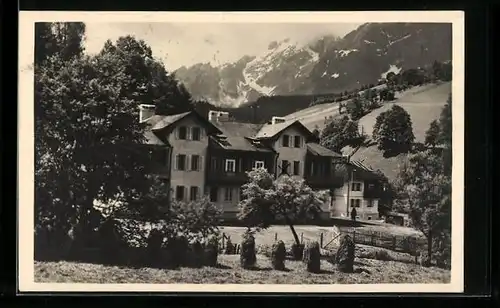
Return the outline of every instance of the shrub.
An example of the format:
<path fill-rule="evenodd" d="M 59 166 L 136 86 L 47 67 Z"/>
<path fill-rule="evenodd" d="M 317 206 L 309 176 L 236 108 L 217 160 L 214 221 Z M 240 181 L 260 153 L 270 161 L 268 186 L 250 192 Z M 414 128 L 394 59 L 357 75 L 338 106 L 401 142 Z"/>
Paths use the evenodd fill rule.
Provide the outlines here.
<path fill-rule="evenodd" d="M 251 231 L 247 230 L 243 236 L 243 239 L 241 244 L 240 259 L 240 264 L 243 268 L 248 269 L 254 267 L 256 263 L 256 262 L 255 239 Z"/>
<path fill-rule="evenodd" d="M 336 254 L 336 262 L 338 269 L 342 272 L 353 272 L 353 268 L 355 255 L 355 245 L 352 239 L 349 235 L 343 235 L 341 239 L 339 247 Z"/>
<path fill-rule="evenodd" d="M 168 265 L 174 268 L 187 264 L 186 260 L 188 255 L 189 245 L 188 240 L 183 236 L 178 236 L 172 238 L 168 240 L 167 245 L 167 249 L 169 253 L 170 257 L 169 263 Z"/>
<path fill-rule="evenodd" d="M 286 250 L 284 242 L 280 240 L 280 241 L 277 242 L 273 244 L 272 249 L 271 255 L 272 265 L 274 269 L 279 270 L 284 270 L 285 268 Z"/>
<path fill-rule="evenodd" d="M 217 264 L 218 252 L 218 248 L 219 242 L 217 236 L 213 236 L 208 239 L 208 240 L 205 246 L 204 253 L 204 264 L 207 266 L 215 267 Z"/>
<path fill-rule="evenodd" d="M 308 244 L 304 252 L 303 261 L 306 265 L 307 271 L 310 272 L 315 273 L 319 273 L 320 271 L 320 263 L 321 259 L 320 252 L 320 248 L 319 243 L 315 241 Z"/>
<path fill-rule="evenodd" d="M 225 250 L 225 254 L 235 254 L 235 245 L 231 242 L 230 238 L 228 238 L 226 244 Z"/>
<path fill-rule="evenodd" d="M 293 243 L 291 246 L 291 249 L 292 259 L 298 261 L 302 260 L 304 248 L 304 245 L 302 244 Z"/>
<path fill-rule="evenodd" d="M 204 248 L 201 242 L 197 241 L 195 241 L 191 246 L 191 251 L 190 249 L 191 254 L 190 258 L 190 262 L 193 267 L 202 267 L 204 264 Z"/>
<path fill-rule="evenodd" d="M 162 257 L 162 247 L 164 239 L 164 235 L 161 231 L 157 229 L 152 229 L 147 241 L 147 249 L 146 247 L 147 252 L 146 257 L 148 259 L 144 260 L 151 266 L 156 266 L 160 265 L 162 261 L 164 262 L 167 260 L 162 260 L 161 255 Z"/>

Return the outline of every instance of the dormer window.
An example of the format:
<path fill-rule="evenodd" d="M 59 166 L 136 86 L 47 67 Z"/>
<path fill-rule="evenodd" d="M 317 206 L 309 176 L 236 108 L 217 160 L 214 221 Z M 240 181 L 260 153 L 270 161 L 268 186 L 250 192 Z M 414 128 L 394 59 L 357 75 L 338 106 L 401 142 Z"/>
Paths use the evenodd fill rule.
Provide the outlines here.
<path fill-rule="evenodd" d="M 294 136 L 294 147 L 297 148 L 301 148 L 302 145 L 301 140 L 302 142 L 301 137 L 301 136 Z"/>
<path fill-rule="evenodd" d="M 226 159 L 225 164 L 225 170 L 226 172 L 230 172 L 234 173 L 236 168 L 236 161 L 233 159 Z"/>
<path fill-rule="evenodd" d="M 283 147 L 289 147 L 290 142 L 289 138 L 290 140 L 290 136 L 288 135 L 283 135 L 282 144 Z"/>
<path fill-rule="evenodd" d="M 187 127 L 183 126 L 182 126 L 178 128 L 178 138 L 182 140 L 186 140 L 187 138 Z"/>
<path fill-rule="evenodd" d="M 199 127 L 192 127 L 191 133 L 192 137 L 192 140 L 195 141 L 199 141 L 201 137 L 201 131 Z"/>

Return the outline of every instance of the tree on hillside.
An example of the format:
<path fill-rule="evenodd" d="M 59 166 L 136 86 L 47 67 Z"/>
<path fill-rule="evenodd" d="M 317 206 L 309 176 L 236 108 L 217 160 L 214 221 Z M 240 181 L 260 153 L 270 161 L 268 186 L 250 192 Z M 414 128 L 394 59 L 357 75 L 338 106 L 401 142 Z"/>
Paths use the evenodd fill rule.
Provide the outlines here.
<path fill-rule="evenodd" d="M 410 219 L 412 225 L 423 233 L 427 239 L 428 243 L 428 261 L 430 264 L 433 253 L 433 241 L 437 238 L 441 237 L 444 233 L 449 233 L 451 226 L 451 177 L 444 174 L 441 158 L 430 151 L 416 153 L 409 156 L 408 161 L 401 170 L 396 181 L 396 185 L 398 192 L 398 203 L 407 204 Z"/>
<path fill-rule="evenodd" d="M 401 107 L 397 105 L 394 105 L 390 110 L 383 112 L 376 118 L 376 122 L 374 126 L 372 135 L 374 140 L 378 143 L 378 148 L 386 154 L 391 155 L 409 151 L 415 139 L 413 132 L 411 119 L 409 114 Z"/>
<path fill-rule="evenodd" d="M 358 123 L 357 121 L 350 120 L 348 116 L 344 116 L 340 118 L 331 119 L 323 130 L 320 137 L 320 144 L 329 149 L 336 152 L 340 152 L 343 147 L 350 144 L 355 141 L 359 138 Z"/>
<path fill-rule="evenodd" d="M 35 117 L 37 148 L 36 183 L 46 183 L 51 180 L 49 187 L 45 186 L 49 191 L 42 194 L 46 199 L 55 200 L 64 204 L 64 209 L 69 212 L 74 210 L 83 234 L 90 233 L 89 216 L 94 207 L 94 199 L 106 204 L 112 201 L 129 202 L 148 192 L 150 186 L 145 167 L 150 158 L 136 146 L 144 141 L 144 125 L 138 122 L 138 105 L 142 103 L 164 104 L 167 109 L 185 108 L 185 101 L 178 101 L 175 97 L 179 97 L 177 83 L 167 75 L 162 64 L 152 58 L 150 48 L 143 42 L 129 37 L 119 38 L 115 46 L 109 40 L 98 55 L 75 57 L 66 61 L 63 56 L 57 53 L 47 58 L 44 63 L 35 73 Z M 50 203 L 37 203 L 37 207 L 49 206 Z"/>
<path fill-rule="evenodd" d="M 430 124 L 429 128 L 426 132 L 425 139 L 425 144 L 429 146 L 434 147 L 437 145 L 440 134 L 440 126 L 437 120 L 433 120 Z"/>
<path fill-rule="evenodd" d="M 306 185 L 304 180 L 284 175 L 275 180 L 265 169 L 261 168 L 248 172 L 249 181 L 242 186 L 242 192 L 245 199 L 239 202 L 239 206 L 240 210 L 239 217 L 248 227 L 267 228 L 273 223 L 280 220 L 284 221 L 290 228 L 296 244 L 300 245 L 300 240 L 294 227 L 295 224 L 305 221 L 307 219 L 314 219 L 321 211 L 321 206 L 326 200 L 325 195 L 314 191 Z"/>
<path fill-rule="evenodd" d="M 392 89 L 384 88 L 379 93 L 379 100 L 382 101 L 391 101 L 395 99 L 395 94 L 393 90 Z"/>
<path fill-rule="evenodd" d="M 352 120 L 356 121 L 360 119 L 364 114 L 364 108 L 362 100 L 357 94 L 347 105 L 346 108 L 347 112 Z"/>

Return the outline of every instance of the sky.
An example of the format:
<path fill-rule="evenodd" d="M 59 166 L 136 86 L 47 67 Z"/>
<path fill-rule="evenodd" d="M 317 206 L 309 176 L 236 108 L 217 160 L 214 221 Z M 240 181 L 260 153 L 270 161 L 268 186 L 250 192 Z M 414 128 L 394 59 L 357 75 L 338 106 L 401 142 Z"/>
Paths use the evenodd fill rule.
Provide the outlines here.
<path fill-rule="evenodd" d="M 307 24 L 301 23 L 216 23 L 162 23 L 158 22 L 150 23 L 120 23 L 88 22 L 86 26 L 86 49 L 88 53 L 96 53 L 101 49 L 107 39 L 114 41 L 119 37 L 129 34 L 145 41 L 152 48 L 154 56 L 160 58 L 166 66 L 167 70 L 174 70 L 182 66 L 187 66 L 201 62 L 205 63 L 209 62 L 215 65 L 235 61 L 246 55 L 257 55 L 267 50 L 270 42 L 283 40 L 287 38 L 291 40 L 303 43 L 326 34 L 343 36 L 361 24 L 349 23 L 311 23 Z"/>

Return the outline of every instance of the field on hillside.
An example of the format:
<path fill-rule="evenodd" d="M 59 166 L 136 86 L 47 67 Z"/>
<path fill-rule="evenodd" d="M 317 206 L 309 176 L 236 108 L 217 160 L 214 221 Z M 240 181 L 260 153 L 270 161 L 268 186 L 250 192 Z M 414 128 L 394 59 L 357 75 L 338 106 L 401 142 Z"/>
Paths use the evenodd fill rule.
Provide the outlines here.
<path fill-rule="evenodd" d="M 35 282 L 48 283 L 137 283 L 160 284 L 188 283 L 199 284 L 346 284 L 389 283 L 450 283 L 450 272 L 439 268 L 428 268 L 413 264 L 390 261 L 356 258 L 354 265 L 355 273 L 343 273 L 338 271 L 335 266 L 324 260 L 320 261 L 322 272 L 317 274 L 307 272 L 303 263 L 299 261 L 285 261 L 286 271 L 280 271 L 272 270 L 270 259 L 262 255 L 257 255 L 257 268 L 252 270 L 242 269 L 239 264 L 239 255 L 219 255 L 218 259 L 219 263 L 218 267 L 190 268 L 184 268 L 170 270 L 150 268 L 135 268 L 71 262 L 35 262 L 34 267 Z"/>
<path fill-rule="evenodd" d="M 439 84 L 429 85 L 421 87 L 416 87 L 407 92 L 393 103 L 388 103 L 366 115 L 360 119 L 360 125 L 363 125 L 365 131 L 370 137 L 377 116 L 382 112 L 391 108 L 394 103 L 404 108 L 410 115 L 412 122 L 413 131 L 417 142 L 423 142 L 425 138 L 425 133 L 432 121 L 438 118 L 451 90 L 451 82 Z M 361 147 L 352 157 L 352 159 L 360 161 L 373 169 L 379 169 L 391 180 L 396 177 L 401 165 L 405 162 L 407 155 L 403 154 L 388 158 L 383 157 L 382 152 L 378 150 L 376 145 L 374 144 L 367 147 Z M 346 147 L 341 151 L 346 154 L 352 151 L 351 147 Z"/>
<path fill-rule="evenodd" d="M 416 140 L 422 136 L 435 115 L 436 112 L 439 113 L 447 98 L 448 93 L 451 91 L 451 83 L 445 83 L 443 84 L 433 84 L 414 87 L 402 92 L 396 92 L 396 101 L 392 103 L 387 103 L 382 107 L 365 116 L 359 123 L 364 126 L 365 133 L 371 134 L 374 120 L 379 113 L 389 108 L 395 103 L 400 105 L 408 111 L 416 120 L 414 126 L 415 134 L 419 136 Z M 330 116 L 337 117 L 339 104 L 338 102 L 316 105 L 285 116 L 285 118 L 299 120 L 307 127 L 312 130 L 317 127 L 323 129 L 325 122 L 325 118 Z M 426 121 L 422 115 L 426 115 L 431 121 Z M 425 127 L 425 129 L 420 129 L 420 127 Z M 373 120 L 371 119 L 373 114 Z"/>

